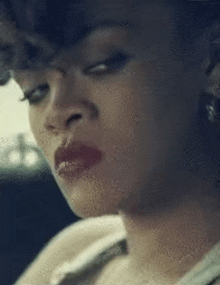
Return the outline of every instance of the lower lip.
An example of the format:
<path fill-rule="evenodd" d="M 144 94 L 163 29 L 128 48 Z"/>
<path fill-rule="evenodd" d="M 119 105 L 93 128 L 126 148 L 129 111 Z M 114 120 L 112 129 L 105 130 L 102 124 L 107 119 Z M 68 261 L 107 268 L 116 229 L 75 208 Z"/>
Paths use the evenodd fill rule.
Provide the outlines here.
<path fill-rule="evenodd" d="M 85 171 L 88 170 L 96 164 L 97 164 L 97 162 L 92 164 L 90 162 L 90 164 L 84 159 L 78 159 L 71 162 L 65 162 L 61 163 L 59 169 L 56 171 L 59 177 L 65 180 L 75 180 L 76 178 L 80 178 Z"/>

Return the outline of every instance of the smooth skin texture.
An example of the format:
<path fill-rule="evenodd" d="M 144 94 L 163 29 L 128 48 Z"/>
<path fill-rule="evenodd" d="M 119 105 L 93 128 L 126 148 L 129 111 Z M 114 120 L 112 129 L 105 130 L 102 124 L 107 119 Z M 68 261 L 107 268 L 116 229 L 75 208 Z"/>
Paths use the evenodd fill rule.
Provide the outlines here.
<path fill-rule="evenodd" d="M 206 55 L 200 52 L 198 57 L 193 45 L 188 56 L 182 62 L 173 55 L 171 46 L 175 35 L 172 28 L 171 17 L 173 10 L 164 7 L 164 1 L 150 1 L 137 11 L 130 10 L 129 1 L 106 1 L 87 1 L 92 5 L 91 18 L 94 22 L 104 20 L 119 21 L 123 20 L 132 22 L 131 28 L 110 27 L 98 29 L 70 49 L 63 51 L 54 64 L 59 70 L 54 67 L 39 71 L 16 71 L 15 78 L 22 90 L 26 91 L 36 87 L 40 84 L 48 84 L 51 91 L 34 95 L 41 100 L 30 105 L 29 112 L 30 125 L 37 143 L 43 150 L 67 203 L 75 214 L 83 218 L 100 216 L 108 214 L 120 214 L 127 232 L 129 253 L 125 258 L 116 258 L 106 268 L 97 284 L 127 284 L 172 285 L 188 272 L 220 238 L 218 199 L 212 191 L 214 179 L 210 174 L 208 158 L 203 158 L 207 162 L 199 173 L 192 174 L 183 166 L 186 160 L 186 141 L 189 136 L 195 107 L 199 100 L 199 94 L 206 81 L 200 57 Z M 60 179 L 54 172 L 54 154 L 57 148 L 71 139 L 95 143 L 105 154 L 104 159 L 77 180 L 72 182 Z M 118 61 L 111 66 L 100 64 L 119 51 L 122 55 Z M 81 115 L 77 121 L 70 118 L 76 114 Z M 84 68 L 92 66 L 98 64 L 87 73 Z M 113 73 L 107 68 L 114 68 Z"/>

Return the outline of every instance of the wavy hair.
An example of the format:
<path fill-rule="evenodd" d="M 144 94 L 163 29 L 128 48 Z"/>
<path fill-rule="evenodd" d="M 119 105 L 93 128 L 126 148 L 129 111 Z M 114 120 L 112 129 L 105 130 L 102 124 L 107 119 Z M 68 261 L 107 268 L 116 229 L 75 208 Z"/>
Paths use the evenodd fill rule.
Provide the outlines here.
<path fill-rule="evenodd" d="M 55 6 L 52 0 L 0 0 L 0 85 L 5 85 L 11 78 L 14 70 L 18 69 L 41 68 L 49 65 L 60 49 L 69 47 L 75 43 L 87 33 L 90 29 L 90 23 L 88 13 L 89 9 L 88 4 L 85 4 L 84 0 L 67 0 L 57 1 Z M 167 4 L 175 10 L 173 24 L 178 36 L 179 46 L 185 48 L 203 34 L 204 30 L 216 24 L 209 35 L 210 40 L 220 39 L 220 2 L 210 1 L 167 0 Z M 220 59 L 220 49 L 217 44 L 217 50 L 211 51 L 212 60 L 207 73 L 208 74 Z M 145 3 L 149 0 L 135 0 L 133 7 L 137 4 L 141 3 Z"/>

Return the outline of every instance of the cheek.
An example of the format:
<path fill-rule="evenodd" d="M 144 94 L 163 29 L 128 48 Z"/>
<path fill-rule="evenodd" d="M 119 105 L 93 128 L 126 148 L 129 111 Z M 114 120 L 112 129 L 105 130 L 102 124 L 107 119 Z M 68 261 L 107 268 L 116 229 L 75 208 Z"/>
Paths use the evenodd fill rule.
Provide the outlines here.
<path fill-rule="evenodd" d="M 157 148 L 157 142 L 155 133 L 154 118 L 155 101 L 151 95 L 150 90 L 148 86 L 150 85 L 145 74 L 142 74 L 142 69 L 138 68 L 132 72 L 132 76 L 126 76 L 128 77 L 121 81 L 111 85 L 111 88 L 107 88 L 110 94 L 106 94 L 106 101 L 102 108 L 104 116 L 102 120 L 109 129 L 106 133 L 106 144 L 111 144 L 112 155 L 116 157 L 114 158 L 120 162 L 124 161 L 123 166 L 128 163 L 128 166 L 132 166 L 134 173 L 136 170 L 139 174 L 141 169 L 146 169 L 153 165 L 153 157 Z M 117 150 L 114 153 L 113 148 Z"/>
<path fill-rule="evenodd" d="M 38 146 L 44 150 L 45 149 L 47 144 L 47 139 L 46 141 L 44 131 L 43 124 L 43 120 L 42 111 L 35 107 L 29 107 L 29 113 L 28 115 L 29 119 L 29 123 L 31 131 L 33 135 Z"/>
<path fill-rule="evenodd" d="M 35 140 L 37 140 L 37 136 L 36 131 L 37 126 L 36 122 L 37 122 L 36 114 L 34 113 L 37 113 L 33 111 L 31 107 L 29 107 L 28 114 L 29 123 L 31 131 L 34 136 Z"/>
<path fill-rule="evenodd" d="M 49 166 L 52 165 L 53 160 L 54 158 L 52 150 L 56 149 L 58 145 L 61 144 L 61 140 L 60 143 L 59 143 L 57 137 L 53 138 L 50 134 L 49 135 L 44 127 L 44 111 L 42 110 L 38 107 L 29 107 L 29 122 L 31 131 L 35 139 L 37 145 L 42 151 L 47 162 Z"/>

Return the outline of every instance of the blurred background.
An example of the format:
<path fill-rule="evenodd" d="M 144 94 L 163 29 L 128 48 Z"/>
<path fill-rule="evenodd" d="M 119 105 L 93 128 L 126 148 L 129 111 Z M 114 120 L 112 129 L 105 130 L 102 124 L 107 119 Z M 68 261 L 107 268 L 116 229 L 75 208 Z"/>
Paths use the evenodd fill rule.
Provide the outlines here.
<path fill-rule="evenodd" d="M 43 154 L 37 146 L 29 128 L 28 119 L 28 103 L 19 101 L 23 96 L 19 87 L 12 79 L 5 87 L 0 86 L 0 285 L 7 285 L 13 284 L 24 270 L 51 238 L 65 227 L 80 219 L 72 213 L 53 178 Z"/>

